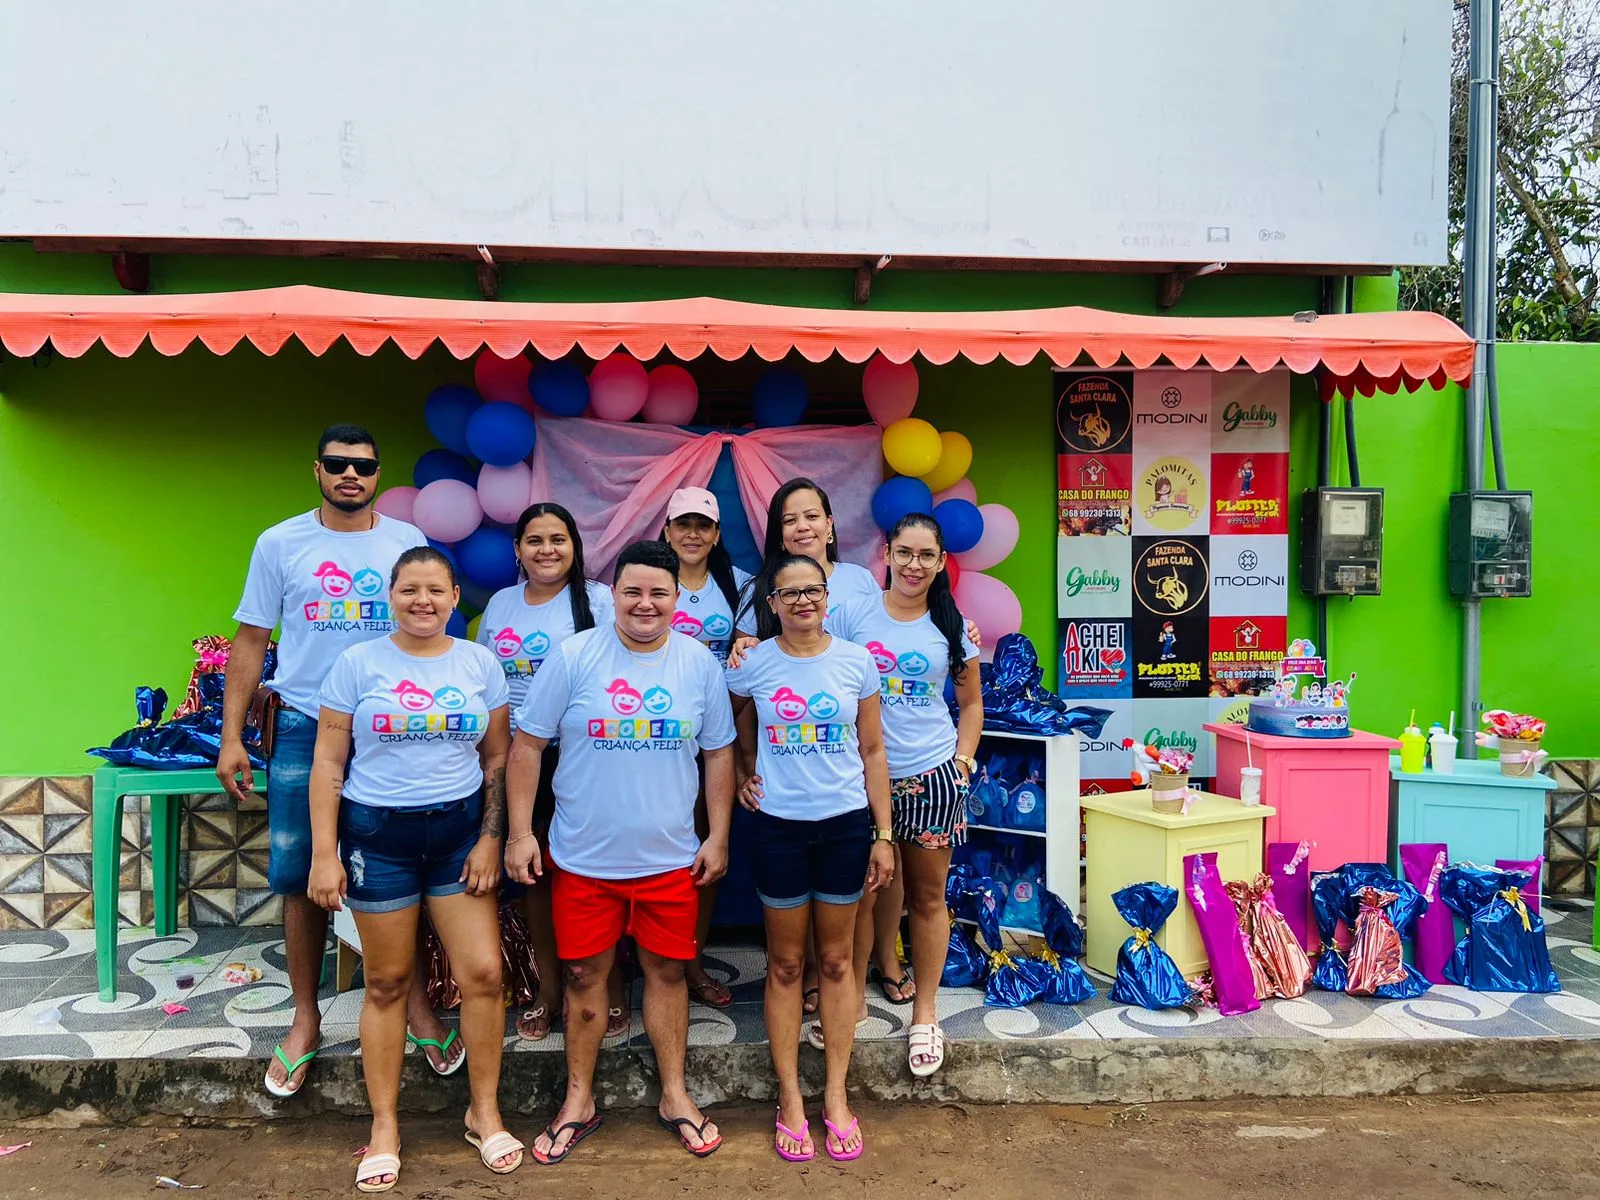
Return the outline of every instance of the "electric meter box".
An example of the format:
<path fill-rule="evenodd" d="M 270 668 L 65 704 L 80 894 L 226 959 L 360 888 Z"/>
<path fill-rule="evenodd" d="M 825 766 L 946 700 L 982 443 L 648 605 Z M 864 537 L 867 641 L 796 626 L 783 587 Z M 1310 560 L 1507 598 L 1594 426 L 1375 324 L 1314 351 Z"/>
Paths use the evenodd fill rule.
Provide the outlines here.
<path fill-rule="evenodd" d="M 1475 598 L 1525 598 L 1531 596 L 1532 493 L 1527 491 L 1479 491 L 1452 493 L 1449 508 L 1449 589 L 1453 596 Z"/>
<path fill-rule="evenodd" d="M 1375 596 L 1381 594 L 1383 489 L 1322 487 L 1308 490 L 1303 494 L 1301 530 L 1301 588 L 1308 594 L 1320 596 Z"/>

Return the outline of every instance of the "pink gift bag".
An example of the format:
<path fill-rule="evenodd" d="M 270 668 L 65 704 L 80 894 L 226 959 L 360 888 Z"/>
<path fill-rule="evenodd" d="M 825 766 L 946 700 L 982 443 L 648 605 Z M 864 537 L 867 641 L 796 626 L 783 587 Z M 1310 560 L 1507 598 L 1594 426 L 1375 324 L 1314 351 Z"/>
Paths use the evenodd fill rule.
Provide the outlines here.
<path fill-rule="evenodd" d="M 1236 906 L 1228 894 L 1216 865 L 1217 855 L 1212 852 L 1184 857 L 1185 892 L 1191 904 L 1208 957 L 1218 1010 L 1224 1015 L 1235 1015 L 1256 1010 L 1260 1007 L 1244 936 L 1240 929 Z"/>
<path fill-rule="evenodd" d="M 1414 934 L 1414 956 L 1416 969 L 1433 984 L 1445 983 L 1444 969 L 1455 948 L 1456 936 L 1454 917 L 1438 895 L 1438 880 L 1447 862 L 1448 854 L 1446 843 L 1412 843 L 1398 847 L 1405 880 L 1422 893 L 1427 905 L 1416 923 Z"/>
<path fill-rule="evenodd" d="M 1318 939 L 1311 916 L 1310 867 L 1309 860 L 1312 844 L 1306 841 L 1269 843 L 1266 848 L 1266 868 L 1272 879 L 1272 893 L 1275 904 L 1303 948 L 1309 953 L 1318 949 Z"/>

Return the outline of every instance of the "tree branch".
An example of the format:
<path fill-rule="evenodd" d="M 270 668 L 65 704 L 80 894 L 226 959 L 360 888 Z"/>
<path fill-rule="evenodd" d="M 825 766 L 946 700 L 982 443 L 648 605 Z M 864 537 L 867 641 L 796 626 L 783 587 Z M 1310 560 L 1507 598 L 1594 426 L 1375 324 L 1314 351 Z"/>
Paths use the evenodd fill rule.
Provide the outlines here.
<path fill-rule="evenodd" d="M 1535 198 L 1517 176 L 1505 151 L 1501 149 L 1497 155 L 1500 175 L 1530 221 L 1538 231 L 1555 265 L 1554 281 L 1559 292 L 1569 304 L 1582 304 L 1583 295 L 1573 281 L 1573 270 L 1567 258 L 1561 237 L 1548 218 Z"/>

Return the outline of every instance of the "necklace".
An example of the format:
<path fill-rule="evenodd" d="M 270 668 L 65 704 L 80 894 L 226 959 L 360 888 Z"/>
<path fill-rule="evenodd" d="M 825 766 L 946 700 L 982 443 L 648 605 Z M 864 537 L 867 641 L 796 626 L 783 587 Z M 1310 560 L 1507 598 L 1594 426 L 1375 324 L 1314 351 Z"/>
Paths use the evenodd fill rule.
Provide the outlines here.
<path fill-rule="evenodd" d="M 366 531 L 375 530 L 377 513 L 374 509 L 369 509 L 369 524 Z M 327 528 L 326 524 L 319 508 L 315 513 L 316 520 L 322 527 Z"/>

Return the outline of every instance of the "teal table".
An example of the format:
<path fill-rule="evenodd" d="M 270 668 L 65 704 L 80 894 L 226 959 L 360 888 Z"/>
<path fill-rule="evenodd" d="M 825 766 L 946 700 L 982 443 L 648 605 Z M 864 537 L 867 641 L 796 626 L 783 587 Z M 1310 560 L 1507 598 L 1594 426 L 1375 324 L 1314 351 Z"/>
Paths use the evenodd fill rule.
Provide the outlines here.
<path fill-rule="evenodd" d="M 1530 861 L 1543 854 L 1547 806 L 1545 793 L 1556 788 L 1555 780 L 1543 775 L 1517 778 L 1501 775 L 1498 760 L 1457 760 L 1451 773 L 1399 771 L 1399 756 L 1391 756 L 1391 867 L 1400 874 L 1398 845 L 1413 843 L 1443 843 L 1448 847 L 1449 861 L 1492 866 L 1497 859 Z"/>
<path fill-rule="evenodd" d="M 159 770 L 106 766 L 94 771 L 92 810 L 93 894 L 98 992 L 101 1001 L 115 1000 L 119 919 L 118 909 L 122 820 L 125 797 L 149 796 L 151 803 L 152 884 L 156 934 L 166 936 L 176 931 L 180 842 L 184 795 L 217 794 L 224 790 L 213 769 Z M 255 791 L 265 793 L 266 771 L 254 771 Z"/>

